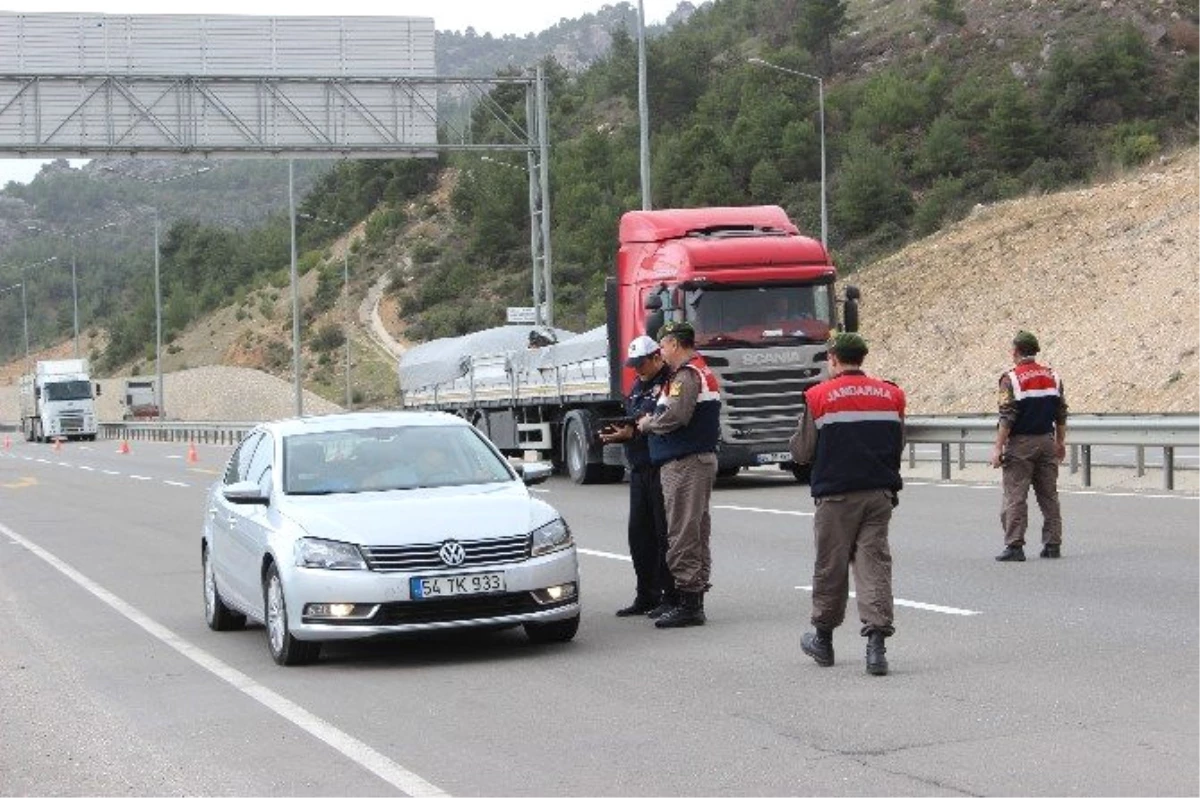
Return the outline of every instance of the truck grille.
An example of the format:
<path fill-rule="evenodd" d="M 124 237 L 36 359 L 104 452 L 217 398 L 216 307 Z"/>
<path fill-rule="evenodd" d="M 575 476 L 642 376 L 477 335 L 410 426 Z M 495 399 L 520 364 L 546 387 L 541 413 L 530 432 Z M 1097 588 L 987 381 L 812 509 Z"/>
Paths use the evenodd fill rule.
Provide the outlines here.
<path fill-rule="evenodd" d="M 382 546 L 362 547 L 369 568 L 377 571 L 432 570 L 450 569 L 438 555 L 443 542 L 427 544 L 416 544 L 401 546 Z M 466 553 L 462 565 L 454 566 L 454 570 L 464 568 L 520 562 L 530 557 L 530 537 L 526 535 L 481 540 L 459 541 Z"/>
<path fill-rule="evenodd" d="M 59 415 L 60 423 L 60 428 L 63 433 L 82 433 L 84 430 L 84 415 L 82 411 L 64 411 Z"/>
<path fill-rule="evenodd" d="M 754 371 L 717 366 L 712 368 L 721 381 L 723 396 L 723 431 L 725 438 L 732 443 L 743 444 L 773 443 L 786 444 L 795 429 L 803 402 L 803 391 L 820 381 L 822 370 L 816 367 Z"/>

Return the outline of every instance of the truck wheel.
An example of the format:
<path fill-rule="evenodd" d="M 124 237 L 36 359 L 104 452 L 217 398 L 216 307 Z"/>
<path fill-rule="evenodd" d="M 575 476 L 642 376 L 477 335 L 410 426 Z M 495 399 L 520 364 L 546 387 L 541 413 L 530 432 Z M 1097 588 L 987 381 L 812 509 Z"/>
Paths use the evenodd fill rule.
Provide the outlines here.
<path fill-rule="evenodd" d="M 719 468 L 716 475 L 716 479 L 729 479 L 737 476 L 741 469 L 739 466 L 732 466 L 731 467 Z"/>
<path fill-rule="evenodd" d="M 587 431 L 581 419 L 575 418 L 570 421 L 567 427 L 564 458 L 568 473 L 573 482 L 577 484 L 588 484 L 600 481 L 604 470 L 603 464 L 588 463 L 589 443 L 587 439 Z"/>
<path fill-rule="evenodd" d="M 32 429 L 33 441 L 39 443 L 43 443 L 44 439 L 42 435 L 42 429 L 40 419 L 34 421 Z"/>

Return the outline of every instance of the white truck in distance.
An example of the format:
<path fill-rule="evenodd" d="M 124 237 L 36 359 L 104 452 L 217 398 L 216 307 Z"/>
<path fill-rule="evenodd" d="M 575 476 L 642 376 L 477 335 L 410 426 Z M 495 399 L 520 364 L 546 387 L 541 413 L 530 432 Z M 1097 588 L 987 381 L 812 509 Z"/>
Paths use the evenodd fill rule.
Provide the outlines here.
<path fill-rule="evenodd" d="M 100 386 L 91 384 L 87 359 L 37 361 L 34 374 L 26 374 L 20 378 L 19 395 L 22 433 L 27 441 L 44 442 L 59 439 L 77 439 L 96 440 L 98 428 L 94 395 L 100 395 Z"/>

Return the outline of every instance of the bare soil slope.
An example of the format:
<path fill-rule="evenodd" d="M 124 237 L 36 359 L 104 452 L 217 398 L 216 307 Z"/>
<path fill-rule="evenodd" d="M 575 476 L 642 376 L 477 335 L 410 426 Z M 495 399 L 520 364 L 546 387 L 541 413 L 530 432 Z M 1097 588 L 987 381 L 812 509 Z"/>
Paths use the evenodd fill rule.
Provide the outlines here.
<path fill-rule="evenodd" d="M 849 277 L 863 289 L 862 331 L 870 343 L 867 370 L 898 382 L 908 391 L 911 414 L 981 413 L 994 411 L 997 376 L 1009 365 L 1009 344 L 1017 329 L 1033 330 L 1042 343 L 1042 360 L 1061 372 L 1072 412 L 1105 413 L 1198 412 L 1200 313 L 1200 176 L 1198 151 L 1191 148 L 1124 178 L 1078 190 L 980 207 L 967 219 Z"/>

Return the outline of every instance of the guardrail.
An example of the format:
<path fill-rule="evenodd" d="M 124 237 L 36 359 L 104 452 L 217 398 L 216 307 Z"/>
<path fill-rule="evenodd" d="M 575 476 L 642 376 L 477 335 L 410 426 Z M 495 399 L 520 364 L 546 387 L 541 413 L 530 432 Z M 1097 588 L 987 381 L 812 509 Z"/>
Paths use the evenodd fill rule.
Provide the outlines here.
<path fill-rule="evenodd" d="M 111 439 L 138 440 L 224 444 L 237 444 L 258 422 L 185 422 L 181 421 L 165 422 L 131 422 L 103 422 L 98 425 L 100 438 Z"/>
<path fill-rule="evenodd" d="M 1145 469 L 1144 452 L 1146 447 L 1162 449 L 1163 488 L 1174 490 L 1174 454 L 1176 448 L 1194 448 L 1200 446 L 1200 415 L 1072 415 L 1067 423 L 1071 473 L 1076 473 L 1082 466 L 1082 484 L 1086 487 L 1092 483 L 1092 463 L 1091 450 L 1093 446 L 1135 446 L 1137 476 L 1143 476 Z M 965 444 L 993 444 L 996 436 L 996 416 L 984 416 L 949 416 L 909 417 L 906 421 L 906 435 L 909 446 L 909 466 L 915 466 L 915 444 L 941 444 L 941 479 L 951 480 L 951 446 L 958 444 L 958 469 L 965 469 Z"/>
<path fill-rule="evenodd" d="M 1089 487 L 1092 482 L 1092 446 L 1135 446 L 1137 476 L 1143 476 L 1145 469 L 1144 452 L 1146 448 L 1162 448 L 1163 488 L 1173 491 L 1175 483 L 1175 449 L 1200 447 L 1200 416 L 1187 414 L 1172 415 L 1072 415 L 1068 424 L 1069 466 L 1072 474 L 1082 469 L 1082 484 Z M 912 416 L 907 419 L 906 428 L 910 467 L 916 467 L 916 444 L 940 444 L 941 479 L 952 479 L 952 446 L 958 445 L 957 458 L 959 471 L 966 466 L 966 444 L 992 444 L 995 439 L 996 419 L 994 415 L 966 416 Z M 100 434 L 103 438 L 226 444 L 236 444 L 254 426 L 254 422 L 117 422 L 100 424 Z M 15 424 L 0 424 L 1 430 L 16 430 Z"/>

